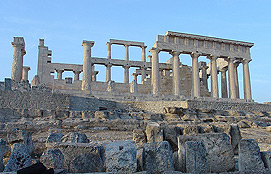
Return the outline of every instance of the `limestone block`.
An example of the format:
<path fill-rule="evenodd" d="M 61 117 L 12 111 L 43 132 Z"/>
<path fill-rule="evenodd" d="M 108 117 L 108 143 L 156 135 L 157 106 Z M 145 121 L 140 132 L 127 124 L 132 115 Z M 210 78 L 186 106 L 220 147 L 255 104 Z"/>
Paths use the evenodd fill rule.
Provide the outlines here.
<path fill-rule="evenodd" d="M 4 155 L 7 150 L 7 145 L 6 141 L 3 140 L 5 139 L 0 139 L 0 171 L 1 173 L 4 169 L 3 159 Z"/>
<path fill-rule="evenodd" d="M 186 154 L 185 147 L 185 142 L 190 141 L 202 141 L 206 149 L 206 153 L 207 165 L 208 172 L 224 172 L 233 170 L 235 166 L 234 165 L 234 155 L 232 146 L 230 143 L 230 137 L 225 133 L 210 133 L 206 134 L 199 134 L 195 136 L 183 135 L 178 137 L 178 148 L 179 146 L 178 154 L 181 172 L 185 172 L 185 152 Z"/>
<path fill-rule="evenodd" d="M 266 131 L 271 132 L 271 126 L 267 126 L 266 129 Z"/>
<path fill-rule="evenodd" d="M 127 141 L 129 140 L 125 141 L 116 141 L 112 143 L 108 144 L 105 145 L 105 164 L 106 172 L 123 173 L 131 173 L 136 171 L 137 167 L 137 160 L 136 156 L 137 152 L 135 143 L 132 141 Z"/>
<path fill-rule="evenodd" d="M 214 131 L 214 126 L 212 125 L 207 124 L 209 125 L 200 125 L 199 129 L 199 133 L 213 133 Z"/>
<path fill-rule="evenodd" d="M 41 84 L 40 79 L 38 75 L 35 75 L 32 80 L 31 83 L 31 87 L 36 86 L 40 86 Z"/>
<path fill-rule="evenodd" d="M 147 142 L 145 132 L 141 129 L 134 129 L 133 132 L 133 140 L 136 144 L 137 146 L 141 146 L 145 143 Z"/>
<path fill-rule="evenodd" d="M 260 152 L 261 156 L 262 159 L 265 167 L 271 169 L 271 152 Z"/>
<path fill-rule="evenodd" d="M 185 143 L 185 147 L 186 155 L 185 159 L 186 163 L 186 172 L 189 173 L 207 173 L 207 166 L 206 151 L 205 147 L 202 141 L 198 142 L 199 141 L 189 141 Z"/>
<path fill-rule="evenodd" d="M 163 113 L 165 114 L 169 113 L 170 114 L 175 114 L 179 115 L 182 114 L 183 110 L 183 108 L 173 107 L 164 107 Z"/>
<path fill-rule="evenodd" d="M 4 172 L 9 172 L 16 171 L 22 168 L 28 167 L 32 165 L 32 159 L 28 152 L 28 151 L 27 147 L 23 144 L 19 143 L 15 143 L 12 148 L 12 152 L 4 170 Z"/>
<path fill-rule="evenodd" d="M 237 154 L 238 154 L 238 145 L 241 139 L 242 139 L 240 130 L 238 125 L 236 124 L 232 124 L 231 123 L 230 128 L 231 126 L 230 131 L 229 133 L 231 138 L 231 143 L 233 147 L 234 153 Z"/>
<path fill-rule="evenodd" d="M 183 134 L 186 135 L 194 135 L 199 133 L 199 126 L 195 125 L 184 125 L 183 128 Z"/>
<path fill-rule="evenodd" d="M 89 143 L 89 141 L 87 137 L 84 133 L 72 132 L 71 132 L 67 134 L 61 138 L 61 142 L 65 142 L 78 143 Z"/>
<path fill-rule="evenodd" d="M 7 137 L 8 143 L 12 145 L 12 144 L 17 143 L 23 143 L 26 147 L 29 153 L 32 153 L 33 149 L 34 149 L 32 140 L 31 133 L 25 130 L 21 130 L 15 129 L 10 132 L 8 132 Z"/>
<path fill-rule="evenodd" d="M 149 122 L 146 127 L 146 131 L 147 141 L 149 143 L 155 142 L 159 142 L 164 140 L 164 131 L 162 127 L 157 123 L 153 122 Z"/>
<path fill-rule="evenodd" d="M 164 140 L 169 142 L 173 151 L 174 152 L 178 150 L 178 142 L 177 138 L 180 134 L 181 136 L 181 128 L 177 126 L 171 125 L 164 127 Z"/>
<path fill-rule="evenodd" d="M 170 146 L 168 142 L 166 141 L 161 141 L 163 142 L 148 143 L 144 144 L 144 148 L 145 152 L 144 157 L 144 164 L 145 162 L 144 168 L 147 172 L 152 174 L 161 173 L 165 171 L 172 171 L 174 170 L 173 161 L 173 154 Z"/>
<path fill-rule="evenodd" d="M 243 139 L 240 141 L 239 148 L 239 162 L 238 160 L 239 171 L 250 170 L 263 170 L 264 168 L 264 164 L 261 158 L 260 151 L 260 149 L 256 140 L 252 139 Z"/>
<path fill-rule="evenodd" d="M 251 127 L 247 122 L 242 120 L 243 121 L 239 121 L 238 124 L 238 126 L 241 128 L 250 128 Z"/>
<path fill-rule="evenodd" d="M 59 143 L 61 144 L 56 144 L 55 148 L 58 148 L 62 153 L 64 157 L 64 168 L 68 171 L 66 172 L 75 173 L 82 173 L 97 172 L 101 172 L 103 167 L 102 168 L 103 164 L 102 159 L 100 155 L 101 153 L 101 146 L 91 145 L 93 144 L 81 143 Z"/>
<path fill-rule="evenodd" d="M 144 155 L 145 151 L 144 148 L 141 148 L 137 150 L 136 159 L 137 157 L 137 171 L 143 171 L 144 169 Z"/>
<path fill-rule="evenodd" d="M 45 165 L 47 169 L 53 168 L 54 169 L 64 169 L 64 157 L 62 153 L 59 149 L 50 149 L 45 151 L 44 151 L 41 157 L 40 158 L 40 162 L 44 164 L 44 167 Z"/>
<path fill-rule="evenodd" d="M 102 119 L 103 120 L 108 119 L 108 112 L 106 111 L 96 111 L 94 115 L 94 118 L 98 119 Z"/>
<path fill-rule="evenodd" d="M 61 140 L 63 136 L 63 134 L 61 133 L 50 133 L 47 138 L 46 141 L 46 143 L 50 143 L 61 142 Z"/>

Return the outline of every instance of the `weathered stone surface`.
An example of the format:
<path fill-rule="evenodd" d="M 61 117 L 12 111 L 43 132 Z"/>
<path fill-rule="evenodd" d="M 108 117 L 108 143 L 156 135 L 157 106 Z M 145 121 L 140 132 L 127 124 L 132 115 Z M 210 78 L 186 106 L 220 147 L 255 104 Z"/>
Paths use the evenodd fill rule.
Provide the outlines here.
<path fill-rule="evenodd" d="M 162 127 L 157 123 L 153 122 L 151 122 L 147 124 L 146 130 L 147 142 L 150 143 L 155 142 L 159 142 L 164 140 L 164 133 L 163 133 L 164 131 Z"/>
<path fill-rule="evenodd" d="M 239 171 L 252 170 L 263 170 L 264 168 L 264 164 L 261 158 L 260 151 L 260 149 L 256 140 L 252 139 L 243 139 L 240 141 L 239 148 L 239 162 L 238 160 Z"/>
<path fill-rule="evenodd" d="M 180 134 L 181 136 L 181 128 L 173 125 L 169 125 L 169 126 L 164 127 L 164 140 L 169 142 L 173 151 L 174 152 L 178 150 L 178 142 L 177 138 Z"/>
<path fill-rule="evenodd" d="M 144 148 L 141 148 L 137 150 L 137 156 L 136 154 L 137 162 L 137 171 L 143 171 L 144 169 L 144 155 L 145 151 Z"/>
<path fill-rule="evenodd" d="M 106 111 L 96 111 L 94 114 L 94 118 L 99 119 L 100 119 L 104 120 L 108 118 L 108 112 Z"/>
<path fill-rule="evenodd" d="M 230 144 L 230 140 L 229 136 L 225 133 L 209 133 L 207 134 L 200 134 L 196 136 L 189 136 L 187 135 L 179 136 L 178 141 L 178 145 L 179 149 L 178 154 L 180 166 L 181 171 L 184 172 L 185 166 L 184 157 L 185 159 L 185 142 L 190 141 L 202 141 L 206 149 L 207 166 L 208 172 L 223 172 L 230 171 L 234 169 L 234 155 L 232 145 Z"/>
<path fill-rule="evenodd" d="M 67 134 L 61 138 L 61 141 L 64 142 L 79 143 L 89 143 L 89 141 L 86 135 L 82 133 L 75 132 L 71 132 Z"/>
<path fill-rule="evenodd" d="M 0 171 L 1 173 L 4 169 L 3 159 L 4 155 L 7 150 L 7 145 L 6 141 L 3 140 L 5 139 L 0 139 Z"/>
<path fill-rule="evenodd" d="M 40 162 L 44 164 L 48 170 L 50 168 L 57 169 L 64 169 L 64 157 L 62 153 L 59 149 L 51 149 L 44 151 L 41 157 L 40 158 Z"/>
<path fill-rule="evenodd" d="M 46 141 L 46 143 L 50 143 L 61 142 L 61 140 L 63 136 L 63 134 L 61 133 L 50 133 L 47 138 Z"/>
<path fill-rule="evenodd" d="M 207 171 L 207 166 L 206 151 L 205 147 L 202 141 L 198 142 L 199 141 L 187 141 L 189 142 L 185 142 L 186 158 L 185 156 L 186 166 L 186 172 L 189 173 L 206 173 Z"/>
<path fill-rule="evenodd" d="M 238 126 L 241 128 L 250 128 L 251 127 L 247 122 L 242 120 L 243 121 L 239 121 L 238 124 Z"/>
<path fill-rule="evenodd" d="M 10 172 L 19 170 L 19 169 L 27 167 L 32 165 L 32 159 L 28 152 L 28 151 L 25 145 L 24 144 L 16 143 L 13 146 L 12 152 L 4 170 L 4 172 Z"/>
<path fill-rule="evenodd" d="M 172 171 L 174 170 L 173 163 L 173 156 L 171 148 L 168 142 L 166 141 L 161 141 L 163 142 L 149 143 L 144 144 L 144 151 L 145 149 L 144 159 L 145 163 L 144 168 L 147 172 L 152 174 L 159 173 L 166 171 Z"/>
<path fill-rule="evenodd" d="M 265 167 L 271 169 L 271 152 L 260 152 L 261 156 L 262 159 Z"/>
<path fill-rule="evenodd" d="M 137 160 L 136 156 L 137 152 L 135 143 L 132 141 L 127 141 L 129 140 L 125 141 L 116 141 L 112 143 L 108 144 L 105 145 L 105 164 L 106 172 L 123 173 L 131 173 L 136 171 L 137 167 Z"/>
<path fill-rule="evenodd" d="M 186 135 L 192 135 L 200 133 L 199 132 L 199 126 L 195 125 L 184 125 L 183 128 L 183 134 Z"/>
<path fill-rule="evenodd" d="M 233 147 L 233 149 L 235 154 L 238 154 L 238 145 L 241 139 L 242 139 L 240 130 L 238 125 L 236 124 L 232 124 L 230 130 L 229 134 L 230 134 L 231 139 L 231 143 Z"/>
<path fill-rule="evenodd" d="M 134 129 L 133 132 L 133 140 L 137 145 L 142 146 L 145 142 L 146 144 L 147 139 L 146 141 L 146 136 L 144 131 L 141 129 Z"/>
<path fill-rule="evenodd" d="M 79 143 L 62 143 L 54 145 L 56 149 L 57 148 L 61 151 L 64 156 L 64 167 L 68 172 L 75 173 L 80 173 L 97 172 L 101 172 L 103 168 L 103 164 L 101 156 L 100 157 L 101 151 L 101 146 L 91 145 L 93 144 Z"/>
<path fill-rule="evenodd" d="M 11 145 L 15 143 L 23 143 L 26 147 L 29 153 L 31 153 L 33 150 L 34 149 L 32 140 L 31 133 L 25 130 L 21 130 L 15 129 L 13 130 L 7 134 L 8 143 L 12 144 Z"/>

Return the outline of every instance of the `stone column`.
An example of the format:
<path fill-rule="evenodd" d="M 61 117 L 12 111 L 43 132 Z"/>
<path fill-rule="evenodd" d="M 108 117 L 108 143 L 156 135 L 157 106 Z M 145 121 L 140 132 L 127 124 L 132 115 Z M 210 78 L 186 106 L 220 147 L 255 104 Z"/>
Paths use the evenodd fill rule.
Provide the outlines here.
<path fill-rule="evenodd" d="M 149 50 L 152 54 L 152 76 L 151 74 L 152 83 L 153 95 L 158 95 L 160 94 L 159 77 L 160 79 L 159 74 L 159 50 L 156 48 L 153 47 Z"/>
<path fill-rule="evenodd" d="M 62 75 L 64 71 L 65 70 L 56 70 L 57 74 L 57 78 L 58 80 L 62 80 Z"/>
<path fill-rule="evenodd" d="M 228 98 L 227 85 L 227 80 L 226 73 L 227 69 L 222 69 L 220 70 L 221 76 L 221 97 L 224 98 Z"/>
<path fill-rule="evenodd" d="M 111 69 L 112 65 L 111 64 L 107 64 L 109 65 L 106 65 L 106 82 L 111 81 Z M 108 42 L 106 43 L 107 45 L 107 59 L 111 59 L 111 46 L 112 44 Z"/>
<path fill-rule="evenodd" d="M 129 82 L 129 70 L 130 66 L 126 65 L 127 66 L 123 66 L 124 70 L 124 83 L 128 84 Z"/>
<path fill-rule="evenodd" d="M 23 66 L 22 79 L 22 80 L 27 81 L 28 79 L 28 71 L 31 70 L 30 67 L 26 66 Z"/>
<path fill-rule="evenodd" d="M 173 57 L 173 63 L 172 67 L 173 77 L 173 88 L 174 92 L 173 90 L 174 95 L 181 95 L 180 82 L 180 66 L 179 68 L 180 60 L 179 58 L 180 52 L 176 51 L 172 51 L 171 54 Z"/>
<path fill-rule="evenodd" d="M 130 85 L 130 92 L 136 94 L 138 93 L 137 84 L 137 78 L 138 74 L 133 73 L 132 76 L 133 76 L 133 80 L 131 84 Z"/>
<path fill-rule="evenodd" d="M 191 55 L 192 59 L 192 97 L 200 97 L 200 89 L 199 72 L 198 59 L 200 55 L 201 54 L 196 53 L 192 53 Z"/>
<path fill-rule="evenodd" d="M 93 71 L 92 80 L 92 81 L 96 82 L 97 80 L 97 73 L 98 75 L 99 71 Z"/>
<path fill-rule="evenodd" d="M 234 67 L 234 63 L 233 65 L 234 58 L 227 58 L 226 61 L 228 61 L 228 71 L 229 87 L 229 97 L 232 99 L 236 99 L 236 93 L 235 82 Z"/>
<path fill-rule="evenodd" d="M 81 71 L 73 71 L 74 75 L 74 81 L 77 80 L 79 80 L 79 78 Z"/>
<path fill-rule="evenodd" d="M 238 70 L 237 69 L 239 65 L 239 62 L 235 62 L 237 63 L 234 63 L 234 68 L 235 82 L 236 94 L 236 98 L 240 98 L 239 89 L 238 73 Z"/>
<path fill-rule="evenodd" d="M 141 69 L 142 72 L 141 77 L 141 82 L 143 85 L 144 80 L 146 77 L 146 69 L 147 68 L 143 67 Z M 144 62 L 145 64 L 146 60 L 146 51 L 145 50 L 147 46 L 142 46 L 142 62 Z"/>
<path fill-rule="evenodd" d="M 24 49 L 24 45 L 25 46 L 23 37 L 14 37 L 14 41 L 11 43 L 14 48 L 13 61 L 12 66 L 11 79 L 17 82 L 20 82 L 22 78 L 23 58 L 23 57 L 26 53 Z"/>
<path fill-rule="evenodd" d="M 112 64 L 106 64 L 106 82 L 111 81 L 111 70 Z"/>
<path fill-rule="evenodd" d="M 149 62 L 152 62 L 152 56 L 150 55 L 147 56 Z"/>
<path fill-rule="evenodd" d="M 252 60 L 250 59 L 243 59 L 242 63 L 243 65 L 243 78 L 244 94 L 244 99 L 251 100 L 252 100 L 251 87 L 250 76 L 249 67 L 248 63 Z"/>
<path fill-rule="evenodd" d="M 125 47 L 125 60 L 129 61 L 129 45 L 124 45 Z"/>
<path fill-rule="evenodd" d="M 82 90 L 84 90 L 88 92 L 88 94 L 91 94 L 91 88 L 92 70 L 91 53 L 91 47 L 95 46 L 94 45 L 94 41 L 88 41 L 84 40 L 82 44 L 83 47 L 84 45 L 84 52 L 83 65 L 83 69 L 82 86 Z"/>
<path fill-rule="evenodd" d="M 207 70 L 209 68 L 206 64 L 206 62 L 200 62 L 200 66 L 201 64 L 200 68 L 202 73 L 202 82 L 203 84 L 206 88 L 208 91 L 208 83 L 207 79 L 208 81 Z"/>
<path fill-rule="evenodd" d="M 217 98 L 219 97 L 218 88 L 217 72 L 217 62 L 216 64 L 217 57 L 215 56 L 208 56 L 208 59 L 210 59 L 211 69 L 211 93 L 213 98 Z"/>

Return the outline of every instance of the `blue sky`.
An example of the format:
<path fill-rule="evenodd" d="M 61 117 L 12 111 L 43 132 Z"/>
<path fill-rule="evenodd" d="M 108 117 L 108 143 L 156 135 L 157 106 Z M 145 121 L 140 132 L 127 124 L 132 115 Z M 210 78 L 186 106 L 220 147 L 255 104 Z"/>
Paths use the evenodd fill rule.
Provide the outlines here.
<path fill-rule="evenodd" d="M 61 62 L 82 64 L 83 54 L 82 40 L 91 40 L 95 41 L 95 45 L 92 50 L 92 55 L 96 57 L 106 57 L 106 47 L 105 43 L 110 39 L 119 39 L 139 41 L 143 41 L 150 48 L 156 40 L 156 35 L 164 34 L 167 30 L 196 34 L 253 42 L 256 45 L 251 49 L 252 61 L 250 65 L 253 98 L 258 102 L 271 101 L 271 79 L 270 75 L 271 63 L 270 55 L 271 45 L 271 0 L 172 0 L 165 1 L 159 0 L 86 0 L 70 1 L 72 0 L 48 0 L 44 1 L 16 0 L 0 0 L 0 66 L 1 70 L 0 77 L 1 82 L 6 77 L 10 77 L 13 51 L 11 44 L 14 36 L 24 36 L 26 43 L 26 49 L 27 53 L 24 58 L 24 64 L 32 67 L 29 73 L 30 79 L 36 74 L 37 58 L 37 47 L 39 38 L 45 38 L 45 44 L 53 51 L 52 62 Z M 124 59 L 124 47 L 120 46 L 112 46 L 112 57 Z M 141 60 L 141 50 L 138 48 L 130 48 L 130 56 L 132 60 Z M 113 80 L 122 81 L 123 75 L 121 68 L 114 68 L 113 76 Z M 96 67 L 101 71 L 98 76 L 98 80 L 105 80 L 104 74 L 105 67 Z M 181 61 L 185 64 L 191 64 L 191 59 L 187 56 L 181 56 Z M 163 52 L 160 57 L 162 63 L 171 56 Z M 239 71 L 240 90 L 242 93 L 242 70 L 240 66 Z M 72 73 L 65 73 L 64 76 L 72 76 Z"/>

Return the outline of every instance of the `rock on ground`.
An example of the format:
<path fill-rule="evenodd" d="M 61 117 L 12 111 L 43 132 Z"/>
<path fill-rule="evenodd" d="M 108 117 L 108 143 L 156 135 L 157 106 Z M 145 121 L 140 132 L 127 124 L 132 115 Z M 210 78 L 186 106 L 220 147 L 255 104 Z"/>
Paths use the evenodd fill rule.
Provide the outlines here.
<path fill-rule="evenodd" d="M 3 159 L 4 155 L 7 150 L 7 148 L 6 143 L 7 145 L 6 141 L 3 140 L 5 139 L 0 139 L 0 171 L 1 173 L 4 169 Z"/>
<path fill-rule="evenodd" d="M 34 148 L 33 145 L 32 136 L 31 138 L 31 133 L 25 130 L 21 130 L 15 129 L 10 132 L 8 132 L 7 137 L 8 143 L 12 144 L 11 145 L 15 143 L 23 143 L 26 147 L 29 153 L 33 153 L 32 152 Z"/>
<path fill-rule="evenodd" d="M 89 141 L 87 137 L 84 133 L 72 132 L 71 132 L 67 134 L 61 138 L 62 143 L 63 142 L 78 143 L 89 143 Z"/>
<path fill-rule="evenodd" d="M 44 164 L 44 167 L 45 165 L 47 169 L 51 168 L 56 169 L 63 169 L 64 167 L 64 157 L 62 153 L 59 149 L 51 149 L 44 151 L 41 157 L 40 158 L 40 162 Z"/>
<path fill-rule="evenodd" d="M 132 141 L 127 140 L 125 141 L 116 141 L 112 143 L 108 144 L 105 145 L 105 164 L 106 172 L 123 173 L 131 173 L 136 172 L 137 167 L 137 163 L 136 152 L 137 154 L 136 144 Z"/>

